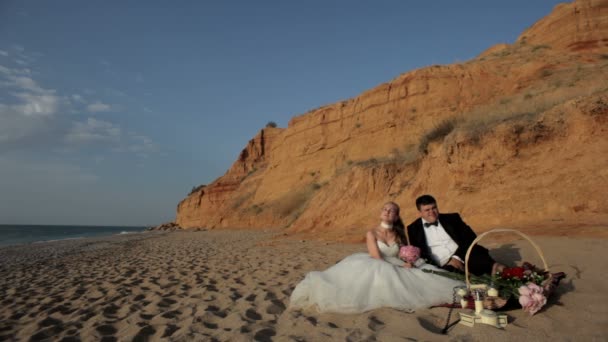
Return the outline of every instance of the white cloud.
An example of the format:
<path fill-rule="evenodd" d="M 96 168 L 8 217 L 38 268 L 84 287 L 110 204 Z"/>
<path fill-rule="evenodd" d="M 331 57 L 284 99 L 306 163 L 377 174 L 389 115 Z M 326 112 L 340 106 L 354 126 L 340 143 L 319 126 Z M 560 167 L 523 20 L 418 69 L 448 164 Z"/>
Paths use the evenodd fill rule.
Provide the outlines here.
<path fill-rule="evenodd" d="M 92 112 L 106 112 L 111 110 L 111 106 L 107 104 L 102 103 L 98 101 L 98 102 L 93 103 L 88 105 L 87 107 L 87 111 Z"/>
<path fill-rule="evenodd" d="M 33 115 L 52 115 L 56 113 L 58 109 L 59 105 L 59 101 L 58 97 L 54 95 L 42 94 L 20 93 L 16 93 L 15 96 L 23 101 L 22 104 L 12 106 L 16 112 L 26 116 Z"/>
<path fill-rule="evenodd" d="M 60 109 L 62 102 L 61 98 L 55 94 L 55 90 L 42 88 L 36 81 L 27 75 L 32 72 L 28 69 L 19 69 L 0 66 L 0 86 L 8 88 L 6 92 L 2 89 L 5 96 L 0 99 L 0 112 L 0 148 L 4 151 L 16 148 L 46 146 L 50 141 L 59 139 L 53 137 L 58 126 L 56 114 Z M 8 97 L 12 96 L 10 103 Z"/>
<path fill-rule="evenodd" d="M 65 137 L 65 141 L 70 144 L 74 144 L 98 142 L 112 142 L 116 143 L 120 142 L 121 131 L 120 127 L 114 125 L 114 124 L 92 118 L 88 118 L 86 122 L 74 122 L 72 128 Z"/>
<path fill-rule="evenodd" d="M 15 77 L 15 75 L 31 75 L 31 71 L 29 68 L 17 69 L 13 69 L 0 65 L 0 73 L 2 73 L 6 75 L 11 77 L 11 79 Z"/>
<path fill-rule="evenodd" d="M 8 68 L 0 65 L 0 85 L 4 86 L 13 90 L 10 94 L 19 101 L 11 106 L 4 104 L 0 113 L 6 115 L 6 111 L 10 110 L 12 114 L 19 114 L 27 116 L 36 115 L 53 115 L 58 111 L 60 103 L 60 98 L 55 95 L 56 90 L 42 88 L 36 81 L 27 75 L 31 74 L 31 69 L 20 69 Z"/>
<path fill-rule="evenodd" d="M 0 66 L 0 137 L 0 152 L 6 152 L 26 150 L 33 153 L 54 154 L 59 152 L 70 154 L 86 151 L 97 153 L 116 152 L 131 154 L 141 159 L 152 153 L 159 153 L 156 144 L 149 138 L 139 134 L 123 132 L 120 126 L 115 123 L 91 118 L 73 120 L 73 115 L 87 111 L 93 113 L 122 110 L 121 106 L 97 101 L 90 102 L 86 99 L 92 97 L 99 91 L 85 88 L 78 92 L 63 94 L 56 90 L 43 87 L 38 82 L 29 68 Z M 12 47 L 9 54 L 21 57 L 22 47 Z M 126 96 L 124 92 L 112 89 L 115 94 Z M 100 163 L 103 159 L 95 159 L 95 163 Z M 29 61 L 25 56 L 22 60 Z"/>
<path fill-rule="evenodd" d="M 14 85 L 22 89 L 27 90 L 34 92 L 41 93 L 52 93 L 56 92 L 53 90 L 49 90 L 41 88 L 32 78 L 23 76 L 12 76 L 8 78 L 11 79 Z"/>
<path fill-rule="evenodd" d="M 0 55 L 2 56 L 6 56 L 4 57 L 8 56 L 8 52 L 4 51 L 5 50 L 0 50 Z"/>
<path fill-rule="evenodd" d="M 49 116 L 41 115 L 24 115 L 14 106 L 8 106 L 0 103 L 0 148 L 3 149 L 10 146 L 30 145 L 42 139 L 51 127 L 49 120 Z"/>

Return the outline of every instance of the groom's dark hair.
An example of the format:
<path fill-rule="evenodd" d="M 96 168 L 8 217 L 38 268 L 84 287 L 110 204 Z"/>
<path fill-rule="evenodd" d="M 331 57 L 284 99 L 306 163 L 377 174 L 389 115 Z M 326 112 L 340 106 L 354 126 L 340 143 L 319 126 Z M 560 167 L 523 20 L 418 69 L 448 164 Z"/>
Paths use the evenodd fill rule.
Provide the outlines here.
<path fill-rule="evenodd" d="M 421 206 L 426 205 L 435 204 L 437 203 L 434 197 L 433 197 L 430 195 L 426 194 L 421 196 L 416 199 L 416 206 L 419 211 L 421 207 Z"/>

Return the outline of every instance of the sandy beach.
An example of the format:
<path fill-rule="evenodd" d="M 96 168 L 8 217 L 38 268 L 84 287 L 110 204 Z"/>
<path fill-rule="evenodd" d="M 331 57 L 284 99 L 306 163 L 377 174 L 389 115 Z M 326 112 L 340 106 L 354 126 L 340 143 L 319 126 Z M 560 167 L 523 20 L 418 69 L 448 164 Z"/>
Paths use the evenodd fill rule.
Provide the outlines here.
<path fill-rule="evenodd" d="M 289 310 L 289 297 L 294 287 L 309 271 L 325 269 L 349 254 L 365 251 L 365 245 L 317 241 L 285 236 L 279 231 L 251 231 L 216 230 L 212 231 L 157 232 L 0 248 L 0 341 L 35 341 L 143 341 L 148 340 L 187 341 L 450 341 L 506 341 L 510 340 L 605 341 L 608 337 L 608 280 L 605 276 L 608 239 L 594 237 L 532 236 L 541 248 L 551 270 L 567 272 L 567 277 L 542 311 L 531 317 L 518 308 L 502 311 L 509 316 L 509 325 L 503 330 L 484 325 L 471 328 L 457 324 L 445 335 L 440 334 L 448 313 L 447 308 L 431 308 L 408 313 L 390 309 L 381 309 L 359 314 L 320 314 L 313 308 L 302 310 Z M 523 260 L 540 263 L 537 252 L 524 239 L 502 237 L 483 243 L 497 259 L 516 263 Z M 454 310 L 452 321 L 456 320 L 458 310 Z"/>

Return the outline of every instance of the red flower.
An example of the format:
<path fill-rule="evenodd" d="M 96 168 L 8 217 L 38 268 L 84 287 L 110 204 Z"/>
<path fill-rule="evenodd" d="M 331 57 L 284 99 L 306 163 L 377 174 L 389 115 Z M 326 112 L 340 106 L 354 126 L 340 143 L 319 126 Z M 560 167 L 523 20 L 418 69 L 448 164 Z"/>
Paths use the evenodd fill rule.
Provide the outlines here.
<path fill-rule="evenodd" d="M 502 272 L 501 277 L 504 279 L 515 278 L 519 279 L 523 279 L 525 270 L 523 267 L 513 267 L 509 268 L 504 268 Z"/>

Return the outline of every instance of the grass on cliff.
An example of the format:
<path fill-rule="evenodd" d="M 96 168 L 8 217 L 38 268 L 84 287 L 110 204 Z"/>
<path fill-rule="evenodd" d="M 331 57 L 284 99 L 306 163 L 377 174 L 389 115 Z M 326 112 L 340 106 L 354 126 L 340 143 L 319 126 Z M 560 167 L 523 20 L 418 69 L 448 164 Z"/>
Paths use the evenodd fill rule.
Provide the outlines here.
<path fill-rule="evenodd" d="M 426 154 L 428 146 L 431 142 L 442 140 L 454 130 L 457 126 L 459 122 L 459 118 L 452 117 L 447 119 L 443 121 L 425 134 L 421 138 L 418 147 L 419 152 Z"/>
<path fill-rule="evenodd" d="M 206 184 L 202 184 L 198 186 L 194 186 L 189 193 L 188 196 L 200 190 L 201 189 L 206 187 Z"/>
<path fill-rule="evenodd" d="M 285 194 L 280 198 L 275 201 L 271 207 L 276 215 L 282 218 L 292 216 L 294 220 L 298 218 L 305 209 L 315 192 L 319 190 L 322 186 L 316 183 L 312 183 L 302 188 Z"/>
<path fill-rule="evenodd" d="M 483 135 L 499 124 L 513 120 L 522 121 L 532 124 L 539 115 L 555 106 L 582 96 L 589 96 L 606 91 L 606 82 L 600 78 L 587 79 L 582 73 L 591 71 L 578 71 L 572 78 L 556 78 L 544 84 L 542 88 L 531 89 L 514 96 L 506 97 L 494 104 L 477 108 L 460 116 L 454 129 L 463 131 L 474 141 L 480 141 Z M 567 80 L 581 83 L 573 87 L 566 87 L 561 85 Z"/>
<path fill-rule="evenodd" d="M 537 84 L 529 87 L 516 95 L 499 98 L 491 104 L 478 107 L 469 112 L 447 118 L 426 132 L 419 138 L 417 146 L 408 146 L 401 150 L 395 148 L 390 156 L 380 156 L 358 161 L 347 160 L 346 164 L 338 173 L 346 171 L 353 167 L 373 167 L 390 163 L 408 164 L 419 161 L 428 151 L 429 144 L 436 142 L 442 143 L 446 137 L 456 131 L 463 132 L 468 136 L 471 142 L 480 142 L 483 136 L 499 124 L 510 121 L 516 122 L 520 125 L 534 125 L 539 115 L 555 106 L 578 97 L 593 95 L 607 91 L 605 79 L 608 75 L 608 67 L 585 67 L 581 65 L 573 64 L 568 68 L 550 73 L 539 71 L 545 78 Z"/>
<path fill-rule="evenodd" d="M 244 203 L 253 197 L 254 193 L 255 192 L 249 192 L 235 198 L 231 206 L 233 210 L 234 209 L 237 209 L 241 207 Z"/>

